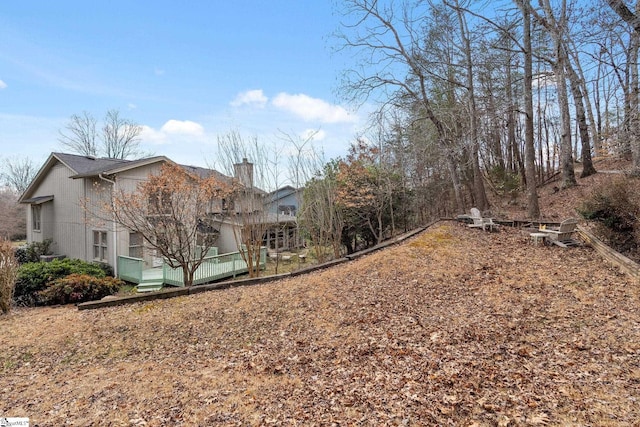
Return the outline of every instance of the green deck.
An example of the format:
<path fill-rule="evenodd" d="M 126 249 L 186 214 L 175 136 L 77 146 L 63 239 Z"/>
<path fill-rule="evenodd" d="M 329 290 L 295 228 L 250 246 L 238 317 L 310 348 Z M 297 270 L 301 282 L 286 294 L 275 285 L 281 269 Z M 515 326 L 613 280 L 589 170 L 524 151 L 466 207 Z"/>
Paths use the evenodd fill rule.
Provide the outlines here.
<path fill-rule="evenodd" d="M 144 263 L 142 259 L 120 256 L 118 260 L 118 276 L 122 279 L 137 284 L 137 292 L 147 292 L 159 290 L 166 285 L 182 287 L 184 284 L 182 268 L 171 268 L 166 262 L 160 267 L 148 269 L 143 269 Z M 248 268 L 246 263 L 239 252 L 225 254 L 206 257 L 195 272 L 193 284 L 198 285 L 236 276 L 248 272 Z M 260 269 L 264 268 L 266 264 L 266 249 L 262 248 L 260 255 Z"/>

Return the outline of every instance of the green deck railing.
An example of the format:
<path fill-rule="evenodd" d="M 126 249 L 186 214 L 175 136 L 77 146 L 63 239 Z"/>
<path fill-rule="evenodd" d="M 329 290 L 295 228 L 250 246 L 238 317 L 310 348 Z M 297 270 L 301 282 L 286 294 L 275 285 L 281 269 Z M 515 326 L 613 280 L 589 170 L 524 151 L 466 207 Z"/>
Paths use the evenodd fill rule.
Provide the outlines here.
<path fill-rule="evenodd" d="M 243 260 L 240 252 L 233 252 L 225 254 L 205 257 L 203 261 L 194 274 L 194 285 L 202 284 L 229 277 L 235 277 L 240 274 L 248 272 L 247 263 Z M 143 279 L 143 271 L 144 261 L 141 259 L 123 256 L 118 256 L 118 275 L 121 279 L 138 284 L 142 283 Z M 172 268 L 164 261 L 162 268 L 162 277 L 161 279 L 164 284 L 183 287 L 184 283 L 183 272 L 181 268 Z M 266 248 L 261 248 L 259 256 L 260 261 L 259 265 L 260 269 L 265 269 L 267 255 Z"/>
<path fill-rule="evenodd" d="M 144 260 L 137 258 L 130 257 L 124 256 L 118 256 L 117 261 L 117 265 L 118 277 L 121 279 L 129 282 L 138 284 L 142 282 L 142 273 L 144 264 Z"/>

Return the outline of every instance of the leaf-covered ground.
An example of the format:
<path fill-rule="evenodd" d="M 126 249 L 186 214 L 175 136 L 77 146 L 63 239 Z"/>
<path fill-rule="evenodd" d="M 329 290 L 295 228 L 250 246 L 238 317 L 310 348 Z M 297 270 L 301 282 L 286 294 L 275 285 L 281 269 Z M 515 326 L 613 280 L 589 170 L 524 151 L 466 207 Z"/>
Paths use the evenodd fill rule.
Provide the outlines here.
<path fill-rule="evenodd" d="M 28 416 L 33 425 L 175 426 L 246 425 L 434 425 L 481 426 L 560 425 L 633 426 L 640 418 L 640 322 L 638 285 L 609 266 L 590 248 L 532 247 L 528 235 L 509 228 L 490 234 L 451 222 L 442 222 L 403 244 L 370 255 L 356 261 L 309 275 L 261 285 L 92 311 L 79 311 L 74 307 L 22 309 L 0 318 L 0 416 Z"/>

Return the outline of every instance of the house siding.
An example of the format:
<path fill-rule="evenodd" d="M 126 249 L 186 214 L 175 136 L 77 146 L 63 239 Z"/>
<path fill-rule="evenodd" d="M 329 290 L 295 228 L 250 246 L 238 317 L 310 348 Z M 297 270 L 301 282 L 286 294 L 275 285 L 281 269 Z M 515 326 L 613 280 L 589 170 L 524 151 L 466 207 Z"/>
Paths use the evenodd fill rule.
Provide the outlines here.
<path fill-rule="evenodd" d="M 130 230 L 118 225 L 108 220 L 109 216 L 105 210 L 99 208 L 106 203 L 110 203 L 111 193 L 113 184 L 107 180 L 92 178 L 94 179 L 86 179 L 87 184 L 87 198 L 91 207 L 91 211 L 88 216 L 88 224 L 85 242 L 85 250 L 88 261 L 98 261 L 93 258 L 93 231 L 106 231 L 109 254 L 108 263 L 115 267 L 117 263 L 117 256 L 129 256 L 129 242 Z M 160 169 L 159 163 L 145 166 L 115 176 L 115 183 L 117 191 L 122 190 L 129 192 L 135 191 L 139 183 L 145 181 L 150 173 L 159 173 Z M 145 248 L 144 253 L 145 267 L 151 267 L 153 263 L 153 252 Z"/>
<path fill-rule="evenodd" d="M 79 196 L 83 194 L 83 182 L 69 178 L 74 173 L 61 163 L 53 165 L 47 177 L 33 193 L 33 197 L 54 195 L 54 200 L 42 204 L 41 219 L 41 228 L 40 232 L 32 230 L 31 223 L 31 209 L 28 209 L 28 242 L 40 242 L 49 238 L 53 240 L 52 249 L 55 254 L 67 255 L 67 257 L 84 259 L 84 248 L 78 237 L 84 234 L 85 215 Z"/>
<path fill-rule="evenodd" d="M 116 181 L 117 188 L 126 192 L 132 192 L 136 191 L 138 184 L 147 180 L 149 175 L 154 174 L 159 174 L 161 170 L 161 164 L 156 163 L 130 170 L 118 175 Z M 129 256 L 129 244 L 130 230 L 120 227 L 117 237 L 117 247 L 118 255 Z M 150 268 L 154 266 L 155 250 L 148 248 L 148 245 L 145 241 L 143 253 L 143 257 L 145 264 L 145 268 Z"/>

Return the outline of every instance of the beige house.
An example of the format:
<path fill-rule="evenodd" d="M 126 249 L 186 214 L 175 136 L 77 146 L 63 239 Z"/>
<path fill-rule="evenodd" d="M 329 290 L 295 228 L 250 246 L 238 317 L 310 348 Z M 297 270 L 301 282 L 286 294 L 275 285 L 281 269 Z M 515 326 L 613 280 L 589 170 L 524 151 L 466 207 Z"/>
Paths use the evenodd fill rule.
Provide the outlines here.
<path fill-rule="evenodd" d="M 27 211 L 27 243 L 51 240 L 53 253 L 89 261 L 103 262 L 112 266 L 117 274 L 118 256 L 142 258 L 146 268 L 158 266 L 162 261 L 156 258 L 154 251 L 143 247 L 143 242 L 141 237 L 107 219 L 97 219 L 85 206 L 109 199 L 111 189 L 117 188 L 132 191 L 151 174 L 159 173 L 162 164 L 171 160 L 164 156 L 159 156 L 136 160 L 107 159 L 73 154 L 52 153 L 22 196 L 19 202 L 30 205 Z M 264 191 L 252 187 L 252 165 L 245 160 L 235 167 L 236 178 L 229 177 L 210 169 L 182 166 L 197 174 L 217 174 L 220 180 L 236 179 L 244 185 L 254 210 L 259 211 Z M 220 234 L 216 245 L 220 254 L 238 250 L 238 222 L 220 215 Z M 212 205 L 223 205 L 221 201 Z"/>

